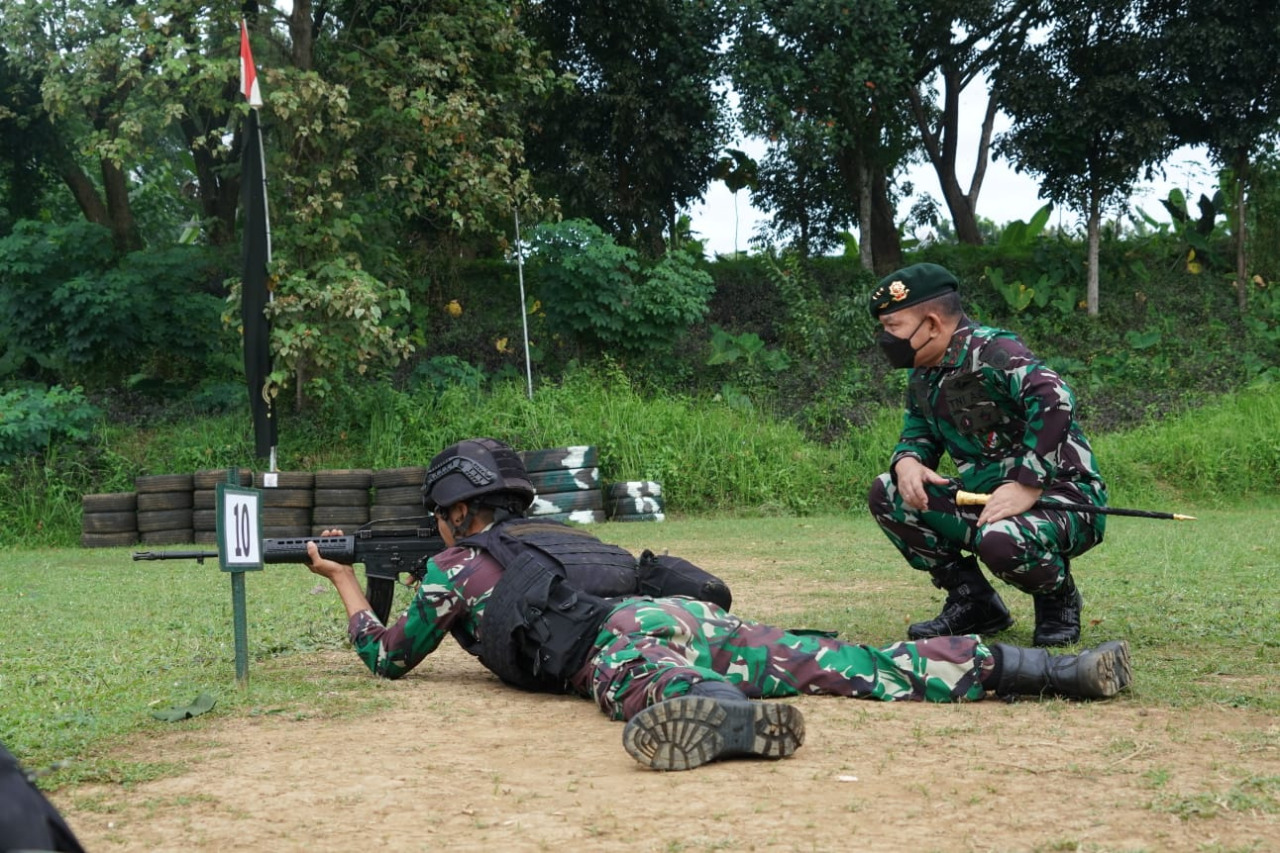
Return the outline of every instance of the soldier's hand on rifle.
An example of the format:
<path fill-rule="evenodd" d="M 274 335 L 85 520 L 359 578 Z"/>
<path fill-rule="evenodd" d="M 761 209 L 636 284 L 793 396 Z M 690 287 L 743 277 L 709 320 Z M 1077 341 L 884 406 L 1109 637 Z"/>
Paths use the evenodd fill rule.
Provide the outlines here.
<path fill-rule="evenodd" d="M 309 567 L 312 572 L 327 578 L 332 582 L 343 603 L 349 618 L 362 611 L 372 609 L 356 577 L 354 567 L 321 557 L 317 546 L 314 541 L 308 541 L 307 552 L 311 562 Z M 342 531 L 336 530 L 324 530 L 321 536 L 342 536 Z"/>
<path fill-rule="evenodd" d="M 921 511 L 927 509 L 928 495 L 925 489 L 926 484 L 945 485 L 949 482 L 947 478 L 942 476 L 913 457 L 905 456 L 897 462 L 894 468 L 897 487 L 905 502 L 910 506 Z"/>
<path fill-rule="evenodd" d="M 979 526 L 996 522 L 1000 520 L 1024 513 L 1030 510 L 1043 493 L 1043 489 L 1014 482 L 1004 484 L 993 490 L 977 521 Z"/>
<path fill-rule="evenodd" d="M 353 580 L 355 576 L 354 567 L 321 557 L 317 545 L 313 542 L 307 542 L 306 548 L 310 563 L 309 567 L 312 572 L 322 576 L 336 583 L 338 576 L 349 574 Z M 321 536 L 339 536 L 344 535 L 340 529 L 327 529 L 321 532 Z"/>

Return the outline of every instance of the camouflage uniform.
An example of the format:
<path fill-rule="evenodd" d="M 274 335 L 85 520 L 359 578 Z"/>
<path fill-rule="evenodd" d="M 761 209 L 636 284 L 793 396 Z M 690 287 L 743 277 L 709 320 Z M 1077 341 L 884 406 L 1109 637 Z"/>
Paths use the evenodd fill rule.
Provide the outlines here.
<path fill-rule="evenodd" d="M 1106 506 L 1106 490 L 1089 444 L 1074 416 L 1075 396 L 1061 377 L 1042 363 L 1010 332 L 977 325 L 966 318 L 956 331 L 940 364 L 912 370 L 902 432 L 889 468 L 908 455 L 935 471 L 944 451 L 955 461 L 962 490 L 987 494 L 1008 481 L 1044 489 L 1043 498 Z M 1065 577 L 1066 559 L 1083 553 L 1103 539 L 1105 515 L 1038 509 L 978 528 L 976 522 L 982 507 L 956 507 L 954 487 L 927 485 L 928 509 L 920 512 L 904 503 L 890 472 L 876 479 L 869 496 L 870 509 L 883 531 L 914 568 L 927 571 L 957 560 L 962 549 L 975 553 L 996 576 L 1029 594 L 1055 590 Z"/>
<path fill-rule="evenodd" d="M 612 719 L 629 719 L 649 705 L 687 693 L 694 684 L 703 681 L 729 682 L 751 697 L 781 697 L 809 694 L 947 702 L 981 699 L 986 689 L 983 682 L 994 664 L 990 650 L 975 637 L 942 637 L 920 642 L 900 642 L 883 649 L 846 643 L 827 637 L 795 634 L 738 618 L 712 604 L 677 597 L 656 599 L 634 598 L 621 601 L 606 618 L 587 663 L 570 680 L 570 687 L 581 696 L 593 698 Z M 479 636 L 487 598 L 503 573 L 497 562 L 483 550 L 456 546 L 434 556 L 406 614 L 390 627 L 384 627 L 370 610 L 354 614 L 348 632 L 358 654 L 374 674 L 392 679 L 402 676 L 438 647 L 446 634 L 453 633 L 466 642 Z"/>

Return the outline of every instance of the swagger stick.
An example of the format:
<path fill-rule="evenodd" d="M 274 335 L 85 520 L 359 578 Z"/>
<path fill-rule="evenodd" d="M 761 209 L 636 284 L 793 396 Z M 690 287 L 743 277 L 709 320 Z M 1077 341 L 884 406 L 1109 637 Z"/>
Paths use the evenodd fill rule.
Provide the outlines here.
<path fill-rule="evenodd" d="M 1164 512 L 1096 506 L 1088 504 L 1074 503 L 1043 499 L 1039 499 L 1032 506 L 1036 508 L 1109 515 L 1113 515 L 1182 521 L 1189 520 L 1196 520 L 1194 516 Z M 956 494 L 956 504 L 962 506 L 985 505 L 992 495 L 958 490 Z"/>

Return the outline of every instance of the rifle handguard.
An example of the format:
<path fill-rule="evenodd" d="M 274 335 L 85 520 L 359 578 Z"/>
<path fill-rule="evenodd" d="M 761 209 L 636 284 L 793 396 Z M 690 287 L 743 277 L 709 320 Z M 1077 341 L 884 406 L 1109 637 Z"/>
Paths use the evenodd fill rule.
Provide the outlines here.
<path fill-rule="evenodd" d="M 315 542 L 321 557 L 345 564 L 351 564 L 355 556 L 355 537 L 351 535 L 342 536 L 313 536 L 263 539 L 261 544 L 264 563 L 309 563 L 307 547 L 307 542 Z"/>

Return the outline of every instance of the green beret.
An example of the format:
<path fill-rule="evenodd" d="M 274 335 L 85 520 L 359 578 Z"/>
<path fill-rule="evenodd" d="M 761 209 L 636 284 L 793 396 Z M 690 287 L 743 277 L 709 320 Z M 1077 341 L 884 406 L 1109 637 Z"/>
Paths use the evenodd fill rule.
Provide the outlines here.
<path fill-rule="evenodd" d="M 939 265 L 930 263 L 919 263 L 899 270 L 883 278 L 871 294 L 869 308 L 872 317 L 876 318 L 939 296 L 947 292 L 958 290 L 958 280 L 948 271 Z"/>

